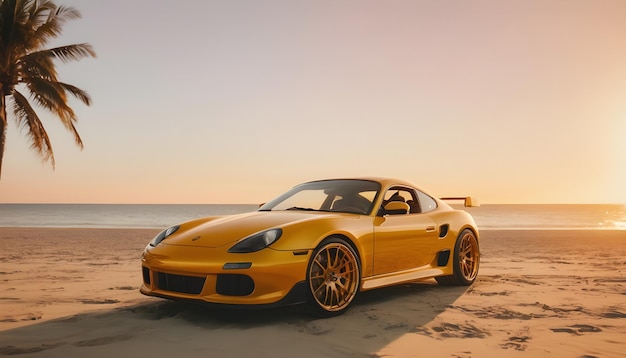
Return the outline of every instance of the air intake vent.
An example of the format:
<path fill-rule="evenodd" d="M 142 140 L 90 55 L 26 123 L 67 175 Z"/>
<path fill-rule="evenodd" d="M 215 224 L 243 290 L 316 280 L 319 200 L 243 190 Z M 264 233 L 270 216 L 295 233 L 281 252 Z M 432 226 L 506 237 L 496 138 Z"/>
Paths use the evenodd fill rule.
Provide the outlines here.
<path fill-rule="evenodd" d="M 246 275 L 234 274 L 219 274 L 217 277 L 216 292 L 222 295 L 233 296 L 246 296 L 250 294 L 254 291 L 254 281 L 250 277 Z"/>
<path fill-rule="evenodd" d="M 202 291 L 205 281 L 205 277 L 186 276 L 162 273 L 158 272 L 156 276 L 156 284 L 159 289 L 175 292 L 191 294 L 198 294 Z"/>
<path fill-rule="evenodd" d="M 444 238 L 447 234 L 449 229 L 449 224 L 445 224 L 440 226 L 439 235 L 440 238 Z"/>
<path fill-rule="evenodd" d="M 150 277 L 150 270 L 146 267 L 142 267 L 143 279 L 144 283 L 149 286 L 151 282 Z"/>
<path fill-rule="evenodd" d="M 438 253 L 437 263 L 439 267 L 447 266 L 450 256 L 450 250 L 445 250 Z"/>

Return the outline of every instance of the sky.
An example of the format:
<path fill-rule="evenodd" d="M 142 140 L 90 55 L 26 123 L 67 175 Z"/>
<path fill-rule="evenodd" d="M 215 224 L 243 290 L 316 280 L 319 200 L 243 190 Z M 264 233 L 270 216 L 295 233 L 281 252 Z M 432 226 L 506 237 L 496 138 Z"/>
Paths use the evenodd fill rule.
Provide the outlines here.
<path fill-rule="evenodd" d="M 94 101 L 90 107 L 76 101 L 70 102 L 79 117 L 77 127 L 86 147 L 81 151 L 57 118 L 38 109 L 52 142 L 56 160 L 55 170 L 34 153 L 23 130 L 10 118 L 0 188 L 0 203 L 263 203 L 301 182 L 326 178 L 372 176 L 397 177 L 411 181 L 434 196 L 475 196 L 483 203 L 626 203 L 626 0 L 506 0 L 440 1 L 212 0 L 56 0 L 81 12 L 83 18 L 66 23 L 62 36 L 47 47 L 86 42 L 94 47 L 98 58 L 57 65 L 60 79 L 87 91 Z"/>

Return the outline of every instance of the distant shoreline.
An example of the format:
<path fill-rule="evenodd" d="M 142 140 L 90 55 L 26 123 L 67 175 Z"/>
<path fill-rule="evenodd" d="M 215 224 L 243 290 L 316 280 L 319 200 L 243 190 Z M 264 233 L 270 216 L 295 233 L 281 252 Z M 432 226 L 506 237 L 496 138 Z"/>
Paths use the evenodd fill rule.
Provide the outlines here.
<path fill-rule="evenodd" d="M 90 204 L 0 204 L 0 227 L 96 228 L 163 228 L 201 217 L 239 214 L 253 212 L 259 208 L 256 204 Z M 456 209 L 464 210 L 472 215 L 479 229 L 488 230 L 626 230 L 626 206 L 610 204 L 567 204 L 563 205 L 551 204 L 536 205 L 524 204 L 517 205 L 490 204 L 479 207 L 466 208 L 455 205 Z"/>

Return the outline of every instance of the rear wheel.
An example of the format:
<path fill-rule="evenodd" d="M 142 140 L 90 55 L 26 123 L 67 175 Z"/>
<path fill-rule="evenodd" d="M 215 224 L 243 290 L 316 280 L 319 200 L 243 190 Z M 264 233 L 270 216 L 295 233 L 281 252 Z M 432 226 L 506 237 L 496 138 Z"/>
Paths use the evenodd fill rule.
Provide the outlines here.
<path fill-rule="evenodd" d="M 476 279 L 478 272 L 480 260 L 480 254 L 478 241 L 474 233 L 468 229 L 464 229 L 458 237 L 455 244 L 454 253 L 452 257 L 453 261 L 453 274 L 449 276 L 441 276 L 435 278 L 440 285 L 471 285 Z"/>
<path fill-rule="evenodd" d="M 347 310 L 358 292 L 360 284 L 360 262 L 353 248 L 344 240 L 340 238 L 329 238 L 321 243 L 315 250 L 307 267 L 307 281 L 308 285 L 307 296 L 307 302 L 309 307 L 314 314 L 321 317 L 330 317 L 342 314 Z"/>

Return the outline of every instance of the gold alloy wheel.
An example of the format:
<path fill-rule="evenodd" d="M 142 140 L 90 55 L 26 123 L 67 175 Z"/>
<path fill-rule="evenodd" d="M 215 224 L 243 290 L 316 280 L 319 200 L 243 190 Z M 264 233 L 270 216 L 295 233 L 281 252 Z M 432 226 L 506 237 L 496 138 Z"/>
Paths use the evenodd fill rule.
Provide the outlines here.
<path fill-rule="evenodd" d="M 355 296 L 358 290 L 359 274 L 359 267 L 358 260 L 353 252 L 349 247 L 342 243 L 332 242 L 322 247 L 317 253 L 309 269 L 309 283 L 312 295 L 318 305 L 325 311 L 332 312 L 343 310 L 349 305 Z"/>
<path fill-rule="evenodd" d="M 476 278 L 478 271 L 480 256 L 477 239 L 472 232 L 466 231 L 461 240 L 459 250 L 459 263 L 460 273 L 466 281 L 472 281 Z"/>

